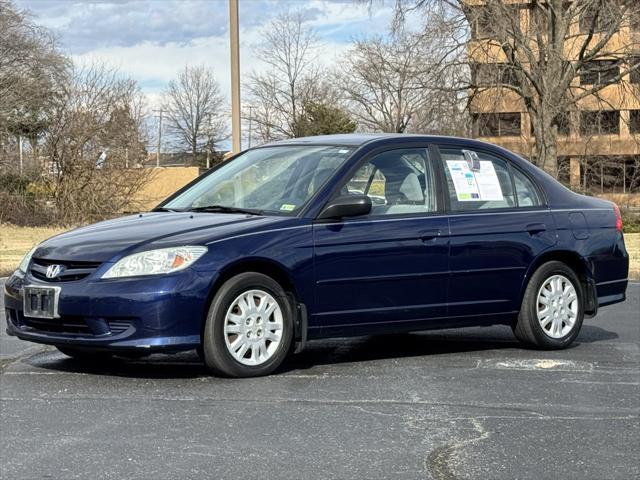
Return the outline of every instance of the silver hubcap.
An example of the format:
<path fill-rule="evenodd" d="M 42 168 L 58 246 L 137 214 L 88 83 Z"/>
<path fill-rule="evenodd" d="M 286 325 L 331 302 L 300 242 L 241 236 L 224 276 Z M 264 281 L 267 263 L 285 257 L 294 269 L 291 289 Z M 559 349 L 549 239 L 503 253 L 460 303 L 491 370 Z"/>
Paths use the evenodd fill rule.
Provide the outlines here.
<path fill-rule="evenodd" d="M 577 319 L 579 303 L 577 294 L 574 286 L 571 281 L 561 275 L 553 275 L 546 280 L 538 292 L 537 301 L 537 317 L 542 330 L 551 338 L 561 338 L 567 335 L 573 328 Z"/>
<path fill-rule="evenodd" d="M 228 350 L 237 361 L 244 365 L 255 366 L 263 364 L 271 358 L 277 350 L 282 338 L 283 322 L 283 316 L 279 304 L 269 293 L 261 290 L 250 290 L 241 294 L 233 301 L 226 314 L 224 325 L 225 342 Z"/>

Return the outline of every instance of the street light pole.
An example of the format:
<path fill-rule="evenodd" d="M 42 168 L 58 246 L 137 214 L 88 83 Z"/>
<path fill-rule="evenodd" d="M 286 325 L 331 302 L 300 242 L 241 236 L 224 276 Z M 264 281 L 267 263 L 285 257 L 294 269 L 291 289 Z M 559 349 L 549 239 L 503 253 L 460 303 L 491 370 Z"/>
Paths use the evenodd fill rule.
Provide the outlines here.
<path fill-rule="evenodd" d="M 163 113 L 163 109 L 158 109 L 160 110 L 155 110 L 160 113 L 159 114 L 158 133 L 157 148 L 156 163 L 156 167 L 160 167 L 160 160 L 162 141 L 162 127 Z"/>
<path fill-rule="evenodd" d="M 230 30 L 231 77 L 231 99 L 232 121 L 232 149 L 233 153 L 238 153 L 241 149 L 241 130 L 240 97 L 240 83 L 239 60 L 239 31 L 238 8 L 238 0 L 229 0 Z"/>

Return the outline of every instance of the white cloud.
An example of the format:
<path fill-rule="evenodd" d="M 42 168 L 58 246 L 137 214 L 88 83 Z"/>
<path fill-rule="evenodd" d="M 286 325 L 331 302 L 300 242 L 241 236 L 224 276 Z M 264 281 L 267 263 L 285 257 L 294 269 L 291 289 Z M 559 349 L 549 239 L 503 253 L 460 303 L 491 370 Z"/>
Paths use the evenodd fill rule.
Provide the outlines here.
<path fill-rule="evenodd" d="M 94 0 L 90 1 L 46 0 L 18 0 L 20 6 L 32 9 L 41 23 L 59 34 L 63 46 L 78 64 L 100 62 L 119 69 L 121 73 L 138 81 L 153 110 L 161 104 L 161 94 L 170 80 L 186 65 L 205 65 L 213 70 L 226 97 L 230 96 L 230 64 L 227 1 L 177 0 Z M 370 11 L 366 5 L 351 1 L 302 0 L 286 1 L 264 0 L 240 0 L 241 77 L 245 78 L 252 71 L 266 68 L 256 51 L 261 44 L 260 32 L 276 14 L 285 10 L 304 10 L 310 28 L 316 29 L 322 46 L 317 51 L 318 60 L 322 65 L 332 66 L 343 57 L 352 39 L 383 33 L 388 29 L 392 16 L 392 2 L 374 5 Z"/>

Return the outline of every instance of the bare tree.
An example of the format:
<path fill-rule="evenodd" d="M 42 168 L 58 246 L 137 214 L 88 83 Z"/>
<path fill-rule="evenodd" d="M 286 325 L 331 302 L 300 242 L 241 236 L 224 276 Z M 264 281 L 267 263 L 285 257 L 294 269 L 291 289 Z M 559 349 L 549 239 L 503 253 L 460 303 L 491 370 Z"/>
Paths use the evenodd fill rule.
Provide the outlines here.
<path fill-rule="evenodd" d="M 266 73 L 253 73 L 247 85 L 251 103 L 254 107 L 254 116 L 252 120 L 256 125 L 260 137 L 266 141 L 275 139 L 299 136 L 295 128 L 304 112 L 305 103 L 321 100 L 320 73 L 315 63 L 317 59 L 314 53 L 317 46 L 317 42 L 314 30 L 306 26 L 301 12 L 285 12 L 276 17 L 264 30 L 262 35 L 263 45 L 259 50 L 260 58 L 270 67 Z"/>
<path fill-rule="evenodd" d="M 0 0 L 0 136 L 5 135 L 21 136 L 28 139 L 35 157 L 37 152 L 38 142 L 48 127 L 55 103 L 60 101 L 64 84 L 67 80 L 70 63 L 58 50 L 55 38 L 47 31 L 34 23 L 28 12 L 20 10 L 10 1 Z"/>
<path fill-rule="evenodd" d="M 448 117 L 442 115 L 442 110 L 461 103 L 454 93 L 445 91 L 436 75 L 440 69 L 433 69 L 434 53 L 439 39 L 427 33 L 412 34 L 402 33 L 356 41 L 351 51 L 345 56 L 345 60 L 337 75 L 337 86 L 344 94 L 351 110 L 365 129 L 386 132 L 429 132 L 442 130 L 441 120 Z"/>
<path fill-rule="evenodd" d="M 177 144 L 194 155 L 203 151 L 207 146 L 211 147 L 227 137 L 226 130 L 225 101 L 220 92 L 219 85 L 212 71 L 202 66 L 191 67 L 186 66 L 177 79 L 171 81 L 165 94 L 165 107 L 170 129 L 175 137 Z"/>
<path fill-rule="evenodd" d="M 398 26 L 402 24 L 403 17 L 408 11 L 442 12 L 452 27 L 448 36 L 442 38 L 443 49 L 447 54 L 442 64 L 445 69 L 452 52 L 458 52 L 457 57 L 466 55 L 468 64 L 496 64 L 496 81 L 491 85 L 478 85 L 471 81 L 467 87 L 471 92 L 470 103 L 495 101 L 494 95 L 483 95 L 484 91 L 498 86 L 517 95 L 530 118 L 535 147 L 532 161 L 556 177 L 558 172 L 558 131 L 566 120 L 566 116 L 586 102 L 607 102 L 610 96 L 606 91 L 608 86 L 617 83 L 640 69 L 640 61 L 632 54 L 640 52 L 640 35 L 628 33 L 628 18 L 637 23 L 640 16 L 640 2 L 633 0 L 532 0 L 527 3 L 524 16 L 519 3 L 497 0 L 471 1 L 467 0 L 396 0 Z M 627 35 L 618 34 L 626 28 Z M 637 89 L 632 89 L 631 94 L 637 95 Z"/>
<path fill-rule="evenodd" d="M 51 216 L 62 223 L 71 223 L 105 217 L 129 209 L 137 208 L 132 203 L 136 193 L 150 177 L 145 169 L 127 169 L 127 165 L 142 164 L 146 155 L 144 147 L 145 139 L 140 135 L 143 118 L 136 119 L 133 113 L 139 101 L 140 92 L 134 81 L 121 77 L 117 71 L 98 64 L 74 70 L 61 102 L 57 104 L 51 125 L 46 136 L 44 152 L 49 160 L 46 165 L 45 181 L 41 188 L 54 200 L 55 209 Z"/>

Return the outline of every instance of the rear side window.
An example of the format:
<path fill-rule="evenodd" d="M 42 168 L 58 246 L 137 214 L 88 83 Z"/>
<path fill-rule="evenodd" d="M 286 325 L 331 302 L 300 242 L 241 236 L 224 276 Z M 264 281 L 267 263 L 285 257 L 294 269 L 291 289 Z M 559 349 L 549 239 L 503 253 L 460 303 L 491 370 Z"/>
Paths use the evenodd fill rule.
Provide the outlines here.
<path fill-rule="evenodd" d="M 512 170 L 515 187 L 519 207 L 533 207 L 542 205 L 538 192 L 531 180 L 524 174 L 515 168 L 512 168 Z"/>
<path fill-rule="evenodd" d="M 441 148 L 441 153 L 445 175 L 447 182 L 451 208 L 452 211 L 471 211 L 476 210 L 514 208 L 517 206 L 515 194 L 509 171 L 509 167 L 506 161 L 483 152 L 477 152 L 465 149 L 453 149 Z"/>

